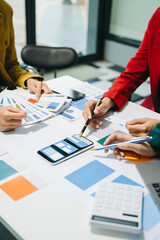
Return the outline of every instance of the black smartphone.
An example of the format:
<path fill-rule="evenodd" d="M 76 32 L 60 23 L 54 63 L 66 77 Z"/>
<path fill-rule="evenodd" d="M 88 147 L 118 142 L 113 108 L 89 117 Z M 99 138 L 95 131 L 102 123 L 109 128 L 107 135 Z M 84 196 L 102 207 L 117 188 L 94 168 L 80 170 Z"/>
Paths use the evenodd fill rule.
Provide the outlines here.
<path fill-rule="evenodd" d="M 85 94 L 81 92 L 77 91 L 74 90 L 66 87 L 65 86 L 57 85 L 58 86 L 54 86 L 52 89 L 53 92 L 62 94 L 66 95 L 74 101 L 81 99 L 85 97 Z"/>
<path fill-rule="evenodd" d="M 43 157 L 46 160 L 53 165 L 56 165 L 81 153 L 93 147 L 93 142 L 88 139 L 84 137 L 79 137 L 78 133 L 74 135 L 66 138 L 53 144 L 48 146 L 44 148 L 39 150 L 37 153 Z"/>

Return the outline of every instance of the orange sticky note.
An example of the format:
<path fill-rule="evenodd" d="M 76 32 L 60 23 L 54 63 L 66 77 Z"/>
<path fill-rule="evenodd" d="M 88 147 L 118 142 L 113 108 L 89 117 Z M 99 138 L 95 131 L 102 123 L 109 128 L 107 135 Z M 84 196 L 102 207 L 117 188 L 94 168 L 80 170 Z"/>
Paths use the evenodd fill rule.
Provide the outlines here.
<path fill-rule="evenodd" d="M 23 176 L 19 176 L 15 178 L 1 185 L 0 184 L 0 188 L 14 200 L 16 201 L 30 194 L 38 189 L 25 178 Z"/>
<path fill-rule="evenodd" d="M 141 162 L 145 162 L 150 161 L 154 158 L 151 157 L 143 156 L 131 151 L 125 151 L 124 153 L 124 157 L 130 161 L 135 162 L 133 163 Z"/>
<path fill-rule="evenodd" d="M 31 98 L 27 100 L 29 101 L 29 102 L 33 104 L 35 104 L 37 101 L 34 99 Z"/>

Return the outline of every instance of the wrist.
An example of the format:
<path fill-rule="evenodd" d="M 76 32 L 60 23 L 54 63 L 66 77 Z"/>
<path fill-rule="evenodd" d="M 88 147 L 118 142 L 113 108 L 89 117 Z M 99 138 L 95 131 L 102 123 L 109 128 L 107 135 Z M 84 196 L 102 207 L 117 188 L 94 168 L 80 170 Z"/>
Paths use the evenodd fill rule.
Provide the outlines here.
<path fill-rule="evenodd" d="M 107 103 L 108 107 L 108 109 L 114 108 L 116 105 L 114 101 L 110 98 L 106 97 L 103 98 L 106 103 Z"/>
<path fill-rule="evenodd" d="M 28 86 L 29 80 L 32 78 L 29 78 L 25 80 L 24 84 L 27 88 Z"/>

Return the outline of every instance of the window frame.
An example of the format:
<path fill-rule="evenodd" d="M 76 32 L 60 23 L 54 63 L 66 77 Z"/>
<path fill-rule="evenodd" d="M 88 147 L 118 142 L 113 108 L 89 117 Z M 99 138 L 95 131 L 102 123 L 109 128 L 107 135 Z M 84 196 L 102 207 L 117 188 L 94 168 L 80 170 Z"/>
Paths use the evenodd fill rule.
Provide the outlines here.
<path fill-rule="evenodd" d="M 99 2 L 98 19 L 97 38 L 97 43 L 96 50 L 95 54 L 86 55 L 86 56 L 79 57 L 79 62 L 81 63 L 98 60 L 103 58 L 104 49 L 105 35 L 106 28 L 108 25 L 109 17 L 107 14 L 107 8 L 110 8 L 110 4 L 111 0 L 105 1 L 107 0 L 98 0 Z M 32 44 L 36 45 L 36 13 L 35 15 L 36 9 L 36 0 L 25 0 L 25 4 L 26 24 L 26 44 Z"/>

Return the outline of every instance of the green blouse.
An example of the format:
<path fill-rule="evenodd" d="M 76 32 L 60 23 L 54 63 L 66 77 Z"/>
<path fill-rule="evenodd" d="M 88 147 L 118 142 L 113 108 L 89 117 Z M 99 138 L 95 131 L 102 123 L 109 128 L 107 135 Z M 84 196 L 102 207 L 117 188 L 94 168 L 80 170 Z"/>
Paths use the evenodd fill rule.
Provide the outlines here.
<path fill-rule="evenodd" d="M 160 157 L 160 123 L 158 123 L 154 129 L 150 132 L 149 136 L 152 136 L 152 139 L 149 143 L 154 150 L 156 153 L 157 151 L 157 153 Z"/>

